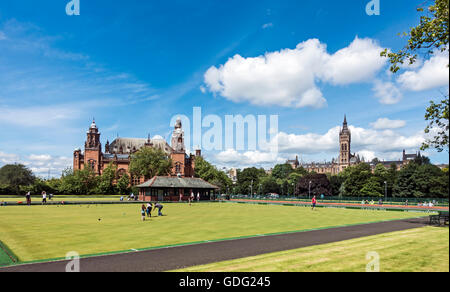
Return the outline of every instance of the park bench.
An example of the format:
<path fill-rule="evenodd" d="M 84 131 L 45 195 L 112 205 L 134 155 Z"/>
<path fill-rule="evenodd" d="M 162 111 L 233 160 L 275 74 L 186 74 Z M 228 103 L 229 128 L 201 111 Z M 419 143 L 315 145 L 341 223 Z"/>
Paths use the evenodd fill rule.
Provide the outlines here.
<path fill-rule="evenodd" d="M 449 224 L 449 212 L 447 211 L 439 211 L 439 214 L 437 215 L 430 215 L 430 225 L 436 225 L 441 226 L 441 222 L 442 220 L 444 225 Z"/>

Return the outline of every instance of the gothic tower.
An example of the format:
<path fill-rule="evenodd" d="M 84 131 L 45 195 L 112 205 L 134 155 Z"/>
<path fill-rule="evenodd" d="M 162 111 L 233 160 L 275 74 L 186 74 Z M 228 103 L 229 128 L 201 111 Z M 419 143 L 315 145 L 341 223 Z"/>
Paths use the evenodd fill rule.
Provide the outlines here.
<path fill-rule="evenodd" d="M 172 136 L 171 146 L 174 151 L 171 156 L 173 164 L 172 174 L 176 176 L 184 177 L 186 173 L 185 174 L 186 168 L 186 155 L 184 141 L 184 132 L 182 129 L 182 123 L 179 117 L 176 122 L 174 130 Z"/>
<path fill-rule="evenodd" d="M 340 170 L 342 170 L 348 166 L 350 165 L 351 151 L 351 133 L 348 127 L 347 121 L 345 116 L 342 130 L 341 130 L 339 135 L 340 147 L 340 151 L 339 160 Z"/>
<path fill-rule="evenodd" d="M 84 161 L 88 167 L 89 167 L 97 174 L 101 174 L 101 150 L 100 135 L 94 119 L 87 133 L 87 139 L 85 143 L 85 148 Z"/>

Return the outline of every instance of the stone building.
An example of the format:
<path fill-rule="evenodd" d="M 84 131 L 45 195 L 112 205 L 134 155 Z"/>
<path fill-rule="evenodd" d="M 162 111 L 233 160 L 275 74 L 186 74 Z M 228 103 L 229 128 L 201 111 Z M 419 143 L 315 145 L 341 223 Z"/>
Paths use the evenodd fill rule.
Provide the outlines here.
<path fill-rule="evenodd" d="M 172 159 L 173 165 L 172 170 L 170 175 L 176 177 L 193 177 L 195 172 L 195 158 L 201 155 L 201 151 L 197 149 L 195 155 L 192 154 L 188 155 L 184 144 L 184 132 L 182 129 L 182 124 L 180 119 L 178 119 L 175 126 L 172 137 L 171 146 L 161 136 L 155 136 L 152 140 L 149 135 L 148 139 L 142 138 L 118 138 L 111 142 L 107 141 L 103 152 L 100 140 L 100 133 L 94 119 L 88 130 L 85 144 L 83 152 L 80 148 L 74 150 L 73 159 L 73 170 L 79 170 L 84 169 L 85 165 L 91 168 L 97 175 L 101 175 L 104 169 L 111 163 L 117 167 L 119 177 L 127 172 L 131 176 L 129 172 L 129 166 L 131 159 L 131 155 L 144 147 L 158 148 L 162 150 Z M 132 178 L 132 184 L 135 185 L 142 183 L 144 178 Z"/>
<path fill-rule="evenodd" d="M 351 132 L 348 126 L 347 120 L 345 115 L 344 119 L 343 126 L 339 134 L 339 156 L 337 160 L 333 158 L 331 162 L 314 162 L 306 164 L 299 163 L 297 155 L 296 160 L 288 160 L 287 163 L 293 165 L 291 166 L 295 169 L 301 166 L 305 169 L 310 172 L 315 172 L 319 174 L 331 174 L 335 175 L 342 171 L 347 167 L 361 162 L 359 155 L 353 154 L 351 152 Z"/>
<path fill-rule="evenodd" d="M 306 164 L 300 163 L 297 156 L 295 160 L 288 160 L 286 163 L 291 165 L 295 169 L 299 167 L 302 167 L 310 172 L 315 172 L 319 174 L 329 174 L 336 175 L 341 172 L 347 167 L 364 162 L 357 153 L 351 154 L 351 132 L 348 126 L 347 120 L 345 115 L 344 119 L 343 126 L 339 134 L 339 156 L 337 159 L 333 158 L 331 162 L 314 162 Z M 420 152 L 413 154 L 407 154 L 404 149 L 402 159 L 395 161 L 383 161 L 369 162 L 373 170 L 379 162 L 387 168 L 394 164 L 395 164 L 398 170 L 411 161 L 421 156 Z"/>

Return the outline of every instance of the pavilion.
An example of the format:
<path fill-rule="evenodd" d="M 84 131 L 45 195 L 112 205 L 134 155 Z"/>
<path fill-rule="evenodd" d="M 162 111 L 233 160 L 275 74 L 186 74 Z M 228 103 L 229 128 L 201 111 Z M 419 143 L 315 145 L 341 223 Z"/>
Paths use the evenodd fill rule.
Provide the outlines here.
<path fill-rule="evenodd" d="M 200 195 L 200 200 L 211 200 L 219 189 L 220 188 L 207 182 L 199 178 L 177 177 L 168 177 L 156 176 L 142 184 L 137 186 L 139 189 L 139 200 L 144 201 L 178 201 L 181 200 L 186 202 L 193 193 L 196 200 L 199 193 Z"/>

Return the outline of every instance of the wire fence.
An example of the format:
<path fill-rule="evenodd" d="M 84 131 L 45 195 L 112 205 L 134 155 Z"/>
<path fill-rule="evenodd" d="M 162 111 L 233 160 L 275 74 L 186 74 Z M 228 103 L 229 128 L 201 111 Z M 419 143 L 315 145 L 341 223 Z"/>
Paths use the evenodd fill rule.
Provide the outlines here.
<path fill-rule="evenodd" d="M 357 204 L 375 202 L 373 203 L 378 204 L 381 200 L 384 204 L 399 205 L 411 205 L 409 206 L 418 205 L 429 204 L 430 202 L 435 206 L 449 206 L 449 198 L 431 198 L 399 197 L 389 197 L 385 198 L 375 197 L 349 197 L 327 196 L 322 197 L 320 196 L 316 196 L 317 202 L 332 203 L 350 203 Z M 248 195 L 230 195 L 230 198 L 235 199 L 247 199 L 270 200 L 276 200 L 297 201 L 310 202 L 312 198 L 307 196 L 299 197 L 292 196 L 256 195 L 252 196 Z"/>

